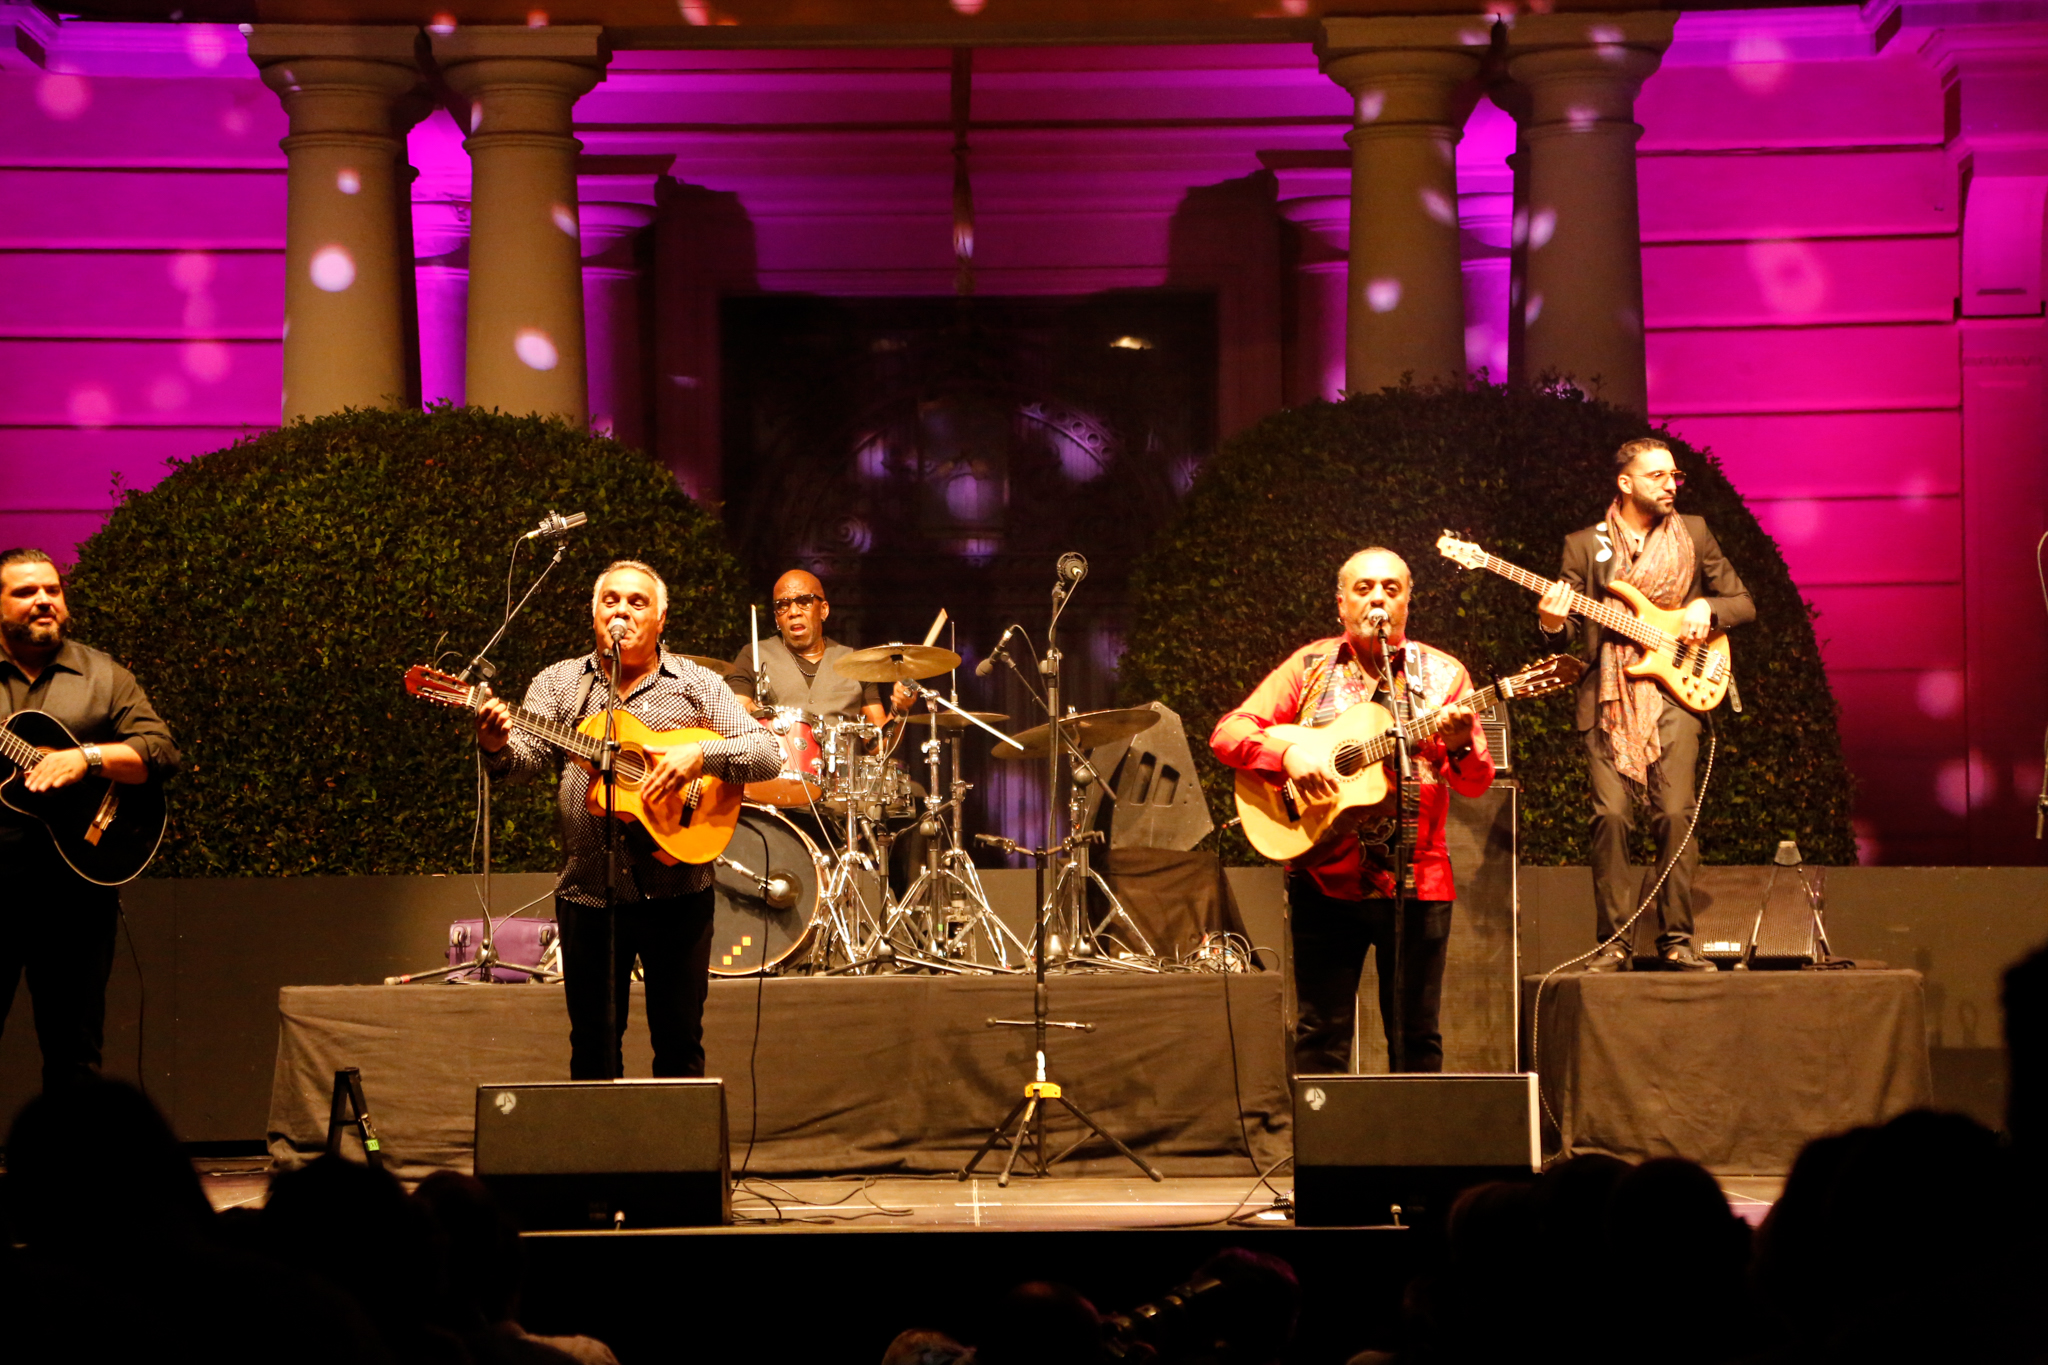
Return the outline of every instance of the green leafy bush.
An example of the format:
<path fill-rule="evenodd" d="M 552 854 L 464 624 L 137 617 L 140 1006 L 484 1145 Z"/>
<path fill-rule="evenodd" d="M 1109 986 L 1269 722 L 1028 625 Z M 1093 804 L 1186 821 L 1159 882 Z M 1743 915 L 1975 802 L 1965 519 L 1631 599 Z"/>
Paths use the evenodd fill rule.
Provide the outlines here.
<path fill-rule="evenodd" d="M 70 583 L 78 635 L 131 666 L 174 731 L 187 761 L 172 795 L 172 828 L 153 876 L 435 873 L 469 866 L 474 814 L 471 718 L 407 696 L 404 669 L 447 652 L 454 672 L 490 637 L 505 610 L 512 541 L 551 509 L 591 518 L 494 654 L 500 690 L 516 700 L 539 667 L 591 647 L 589 589 L 610 559 L 642 558 L 663 572 L 671 587 L 666 641 L 671 649 L 730 656 L 745 632 L 741 577 L 718 524 L 646 456 L 554 421 L 445 407 L 429 413 L 354 411 L 297 424 L 177 465 L 157 487 L 124 497 L 102 530 L 84 545 Z M 507 871 L 557 867 L 549 789 L 542 783 L 496 793 L 493 861 Z M 528 546 L 509 573 L 512 591 L 523 591 L 548 555 Z"/>
<path fill-rule="evenodd" d="M 1375 542 L 1399 551 L 1415 573 L 1412 625 L 1416 636 L 1456 654 L 1483 684 L 1548 652 L 1529 593 L 1489 573 L 1465 571 L 1435 551 L 1435 538 L 1448 528 L 1541 575 L 1556 573 L 1564 536 L 1599 519 L 1613 493 L 1612 453 L 1623 441 L 1647 433 L 1642 418 L 1567 390 L 1547 392 L 1480 386 L 1469 391 L 1404 388 L 1281 412 L 1236 437 L 1201 471 L 1175 522 L 1164 531 L 1133 579 L 1134 621 L 1119 684 L 1127 701 L 1163 699 L 1185 718 L 1218 820 L 1231 813 L 1229 774 L 1208 755 L 1204 740 L 1217 719 L 1302 642 L 1338 632 L 1333 600 L 1335 570 L 1352 551 Z M 1706 860 L 1732 863 L 1767 862 L 1780 838 L 1796 838 L 1812 862 L 1852 863 L 1851 792 L 1812 619 L 1780 556 L 1712 458 L 1661 431 L 1687 478 L 1680 510 L 1704 515 L 1757 602 L 1758 619 L 1731 636 L 1744 713 L 1717 712 L 1720 748 L 1699 831 Z M 1587 862 L 1587 793 L 1583 753 L 1566 693 L 1518 704 L 1512 714 L 1514 758 L 1523 789 L 1521 853 L 1528 864 Z M 1256 860 L 1235 830 L 1227 847 L 1242 861 Z"/>

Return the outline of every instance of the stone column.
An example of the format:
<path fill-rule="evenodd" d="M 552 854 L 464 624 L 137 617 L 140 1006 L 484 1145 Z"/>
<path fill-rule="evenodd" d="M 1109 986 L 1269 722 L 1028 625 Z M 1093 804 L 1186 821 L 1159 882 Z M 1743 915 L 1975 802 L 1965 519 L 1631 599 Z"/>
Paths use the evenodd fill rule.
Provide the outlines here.
<path fill-rule="evenodd" d="M 1337 401 L 1345 387 L 1346 305 L 1351 207 L 1349 154 L 1335 153 L 1336 165 L 1325 160 L 1322 153 L 1261 153 L 1261 158 L 1275 173 L 1278 211 L 1298 228 L 1293 287 L 1293 329 L 1283 381 L 1283 400 L 1291 407 L 1319 399 Z"/>
<path fill-rule="evenodd" d="M 465 146 L 473 160 L 465 397 L 471 405 L 517 413 L 556 415 L 581 428 L 588 416 L 576 171 L 580 144 L 571 134 L 573 104 L 601 79 L 609 56 L 600 27 L 527 28 L 465 26 L 432 37 L 433 51 L 449 86 L 472 103 Z"/>
<path fill-rule="evenodd" d="M 583 157 L 579 174 L 580 215 L 591 428 L 634 448 L 647 449 L 648 433 L 641 292 L 643 281 L 638 248 L 643 232 L 655 221 L 657 186 L 674 159 L 670 156 Z"/>
<path fill-rule="evenodd" d="M 1522 302 L 1526 370 L 1531 379 L 1551 370 L 1621 406 L 1647 411 L 1640 241 L 1635 145 L 1643 130 L 1633 121 L 1633 100 L 1671 42 L 1676 13 L 1667 11 L 1610 15 L 1524 15 L 1508 33 L 1509 74 L 1528 93 L 1522 155 L 1527 158 L 1526 295 Z"/>
<path fill-rule="evenodd" d="M 404 130 L 427 110 L 414 96 L 421 80 L 415 57 L 418 32 L 415 28 L 261 24 L 249 30 L 248 52 L 290 117 L 290 132 L 281 145 L 289 158 L 282 416 L 286 422 L 355 407 L 405 406 L 414 388 L 411 353 L 410 231 L 403 225 L 411 178 L 404 164 Z"/>
<path fill-rule="evenodd" d="M 420 346 L 421 391 L 423 406 L 445 401 L 460 406 L 465 402 L 465 374 L 468 271 L 465 248 L 469 229 L 469 204 L 464 200 L 424 199 L 413 204 Z"/>
<path fill-rule="evenodd" d="M 1464 379 L 1464 310 L 1458 233 L 1455 148 L 1461 127 L 1478 93 L 1477 80 L 1491 37 L 1482 19 L 1430 18 L 1326 19 L 1317 47 L 1323 71 L 1353 95 L 1356 125 L 1346 140 L 1352 151 L 1346 362 L 1346 388 L 1368 393 L 1404 380 L 1456 382 Z"/>

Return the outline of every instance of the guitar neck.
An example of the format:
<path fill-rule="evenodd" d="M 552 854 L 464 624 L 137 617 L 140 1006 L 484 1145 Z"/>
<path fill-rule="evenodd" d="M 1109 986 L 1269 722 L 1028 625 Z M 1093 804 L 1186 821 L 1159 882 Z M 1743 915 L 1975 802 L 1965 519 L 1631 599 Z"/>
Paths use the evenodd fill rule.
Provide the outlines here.
<path fill-rule="evenodd" d="M 1651 626 L 1623 607 L 1573 592 L 1569 600 L 1569 611 L 1627 638 L 1648 650 L 1666 649 L 1674 643 L 1673 637 Z M 1553 583 L 1494 555 L 1486 554 L 1483 567 L 1539 595 L 1547 591 Z"/>
<path fill-rule="evenodd" d="M 573 726 L 547 719 L 523 708 L 509 708 L 511 723 L 515 729 L 532 735 L 575 756 L 595 763 L 601 760 L 603 753 L 603 742 L 584 734 Z M 481 710 L 482 688 L 472 688 L 463 705 L 472 712 Z"/>
<path fill-rule="evenodd" d="M 0 757 L 24 772 L 36 766 L 43 756 L 39 749 L 9 729 L 0 726 Z"/>
<path fill-rule="evenodd" d="M 1426 739 L 1436 732 L 1443 707 L 1412 718 L 1402 729 L 1408 744 L 1413 745 Z M 1364 763 L 1369 766 L 1383 761 L 1395 753 L 1394 733 L 1390 730 L 1364 745 Z M 1483 711 L 1498 701 L 1498 685 L 1494 684 L 1459 699 L 1456 704 Z"/>

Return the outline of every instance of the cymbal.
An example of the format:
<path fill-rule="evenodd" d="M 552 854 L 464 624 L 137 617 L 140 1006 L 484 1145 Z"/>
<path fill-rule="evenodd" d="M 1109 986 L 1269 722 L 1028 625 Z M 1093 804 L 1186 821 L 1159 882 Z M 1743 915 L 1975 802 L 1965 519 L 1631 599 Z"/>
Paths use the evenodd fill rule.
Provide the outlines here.
<path fill-rule="evenodd" d="M 1148 707 L 1106 710 L 1070 716 L 1059 722 L 1075 746 L 1083 750 L 1135 736 L 1158 722 L 1160 714 Z M 1009 758 L 1044 757 L 1052 744 L 1050 724 L 1034 727 L 1010 736 L 1022 749 L 1000 744 L 994 749 L 998 756 Z"/>
<path fill-rule="evenodd" d="M 853 651 L 838 660 L 834 669 L 844 676 L 859 682 L 889 683 L 932 677 L 956 668 L 961 661 L 959 654 L 940 648 L 909 643 L 894 643 Z"/>
<path fill-rule="evenodd" d="M 1007 721 L 1009 717 L 1002 713 L 980 712 L 967 712 L 972 720 L 950 711 L 944 711 L 935 714 L 919 713 L 904 717 L 909 725 L 928 726 L 935 724 L 942 730 L 968 729 L 972 723 L 977 721 L 983 724 L 994 725 Z"/>
<path fill-rule="evenodd" d="M 731 661 L 709 657 L 685 654 L 680 657 L 711 671 L 723 678 Z"/>

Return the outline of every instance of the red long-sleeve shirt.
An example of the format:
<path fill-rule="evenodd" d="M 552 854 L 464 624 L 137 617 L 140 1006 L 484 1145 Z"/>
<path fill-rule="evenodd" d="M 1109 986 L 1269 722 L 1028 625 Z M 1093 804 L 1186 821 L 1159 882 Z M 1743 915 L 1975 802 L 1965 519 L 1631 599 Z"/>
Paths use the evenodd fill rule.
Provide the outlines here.
<path fill-rule="evenodd" d="M 1285 778 L 1284 753 L 1288 745 L 1267 737 L 1266 728 L 1283 724 L 1313 724 L 1315 719 L 1301 717 L 1304 685 L 1316 664 L 1327 659 L 1334 670 L 1352 659 L 1347 639 L 1340 635 L 1306 644 L 1266 677 L 1239 707 L 1223 715 L 1210 738 L 1212 753 L 1227 766 L 1259 772 L 1277 783 Z M 1454 765 L 1442 737 L 1434 735 L 1413 747 L 1419 786 L 1420 815 L 1414 863 L 1417 899 L 1449 901 L 1456 896 L 1445 840 L 1449 789 L 1474 798 L 1487 790 L 1496 772 L 1481 728 L 1474 725 L 1471 752 Z M 1290 862 L 1289 867 L 1309 873 L 1326 896 L 1349 900 L 1393 895 L 1392 879 L 1383 870 L 1366 866 L 1354 839 Z M 1417 715 L 1455 702 L 1473 692 L 1469 673 L 1453 656 L 1411 639 L 1405 643 L 1404 667 L 1412 706 Z M 1331 718 L 1363 697 L 1341 684 L 1341 674 L 1330 682 L 1336 703 Z"/>

